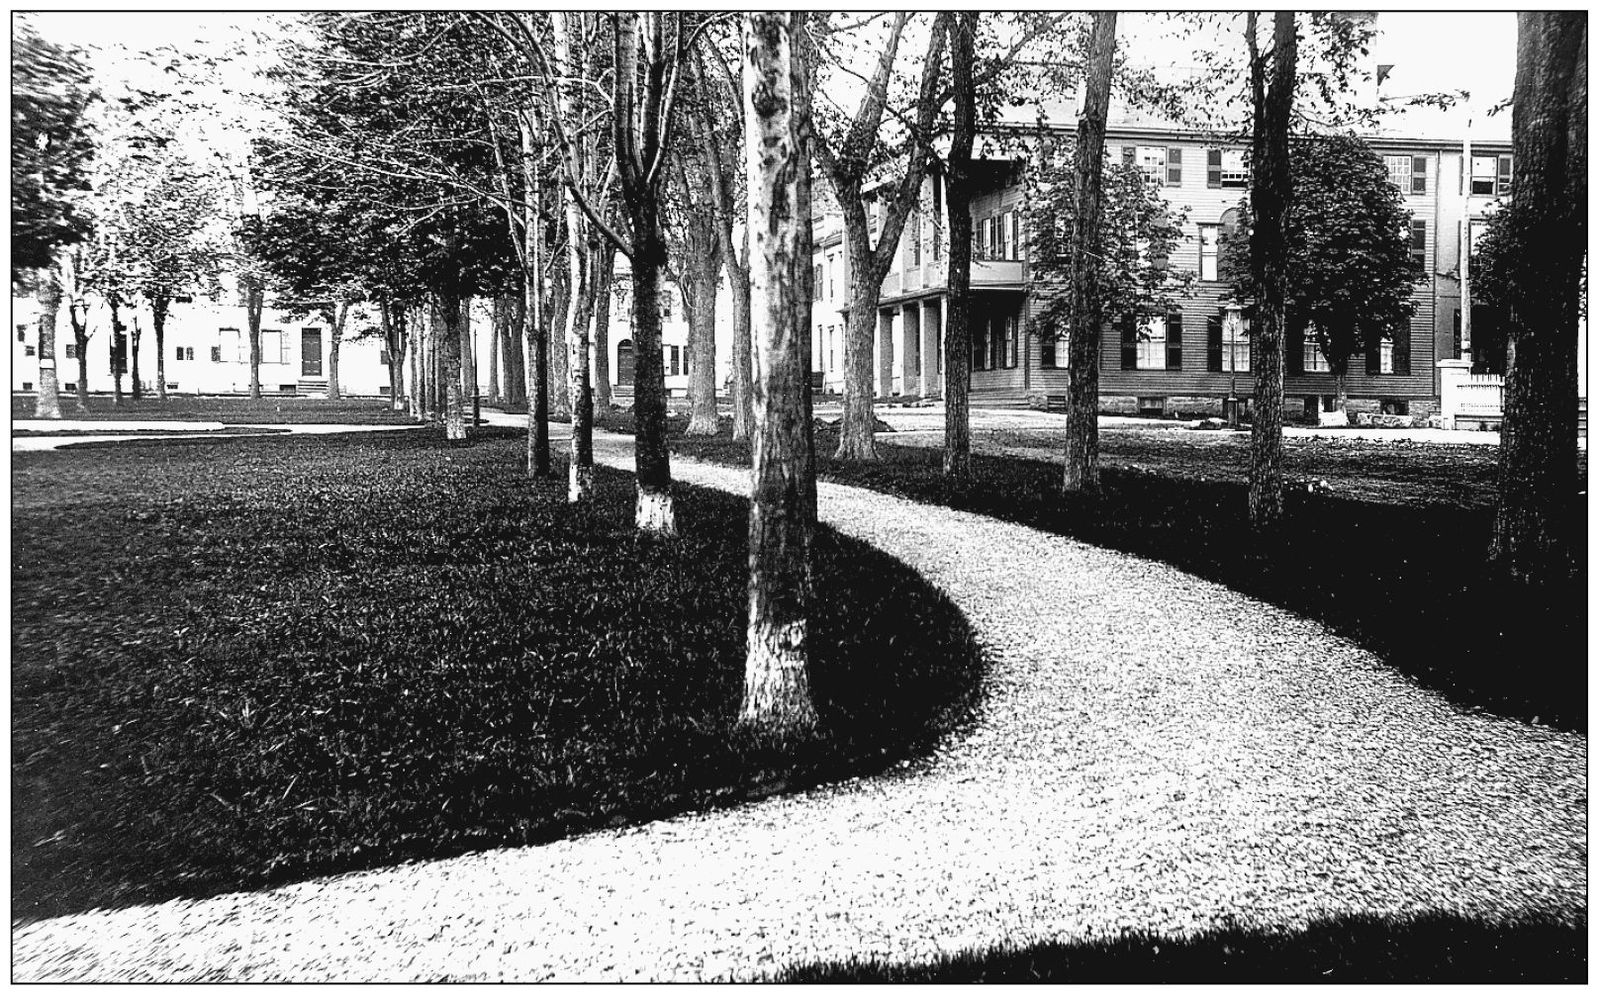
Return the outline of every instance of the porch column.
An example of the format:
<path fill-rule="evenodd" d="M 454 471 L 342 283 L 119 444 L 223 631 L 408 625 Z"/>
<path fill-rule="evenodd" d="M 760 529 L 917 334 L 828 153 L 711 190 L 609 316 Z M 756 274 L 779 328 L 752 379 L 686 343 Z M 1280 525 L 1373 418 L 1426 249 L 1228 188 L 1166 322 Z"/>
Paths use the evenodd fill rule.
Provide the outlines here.
<path fill-rule="evenodd" d="M 902 330 L 902 354 L 901 361 L 902 393 L 907 396 L 920 394 L 920 351 L 921 345 L 920 306 L 916 301 L 903 306 L 901 322 Z"/>
<path fill-rule="evenodd" d="M 876 393 L 878 397 L 889 397 L 892 393 L 893 363 L 893 337 L 894 315 L 893 310 L 880 310 L 878 328 L 876 373 Z"/>
<path fill-rule="evenodd" d="M 941 345 L 943 333 L 943 316 L 942 299 L 935 298 L 923 302 L 920 324 L 921 338 L 921 392 L 924 397 L 942 395 L 942 380 Z"/>

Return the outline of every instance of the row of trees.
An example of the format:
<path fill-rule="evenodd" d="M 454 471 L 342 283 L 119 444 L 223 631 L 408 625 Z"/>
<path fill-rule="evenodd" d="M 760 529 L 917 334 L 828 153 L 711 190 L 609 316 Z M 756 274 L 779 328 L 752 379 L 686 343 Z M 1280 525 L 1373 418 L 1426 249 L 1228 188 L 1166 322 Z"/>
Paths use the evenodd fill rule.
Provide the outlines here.
<path fill-rule="evenodd" d="M 725 278 L 733 290 L 734 432 L 753 441 L 751 633 L 744 721 L 774 736 L 795 736 L 815 720 L 805 688 L 806 548 L 816 508 L 809 394 L 812 175 L 826 178 L 843 217 L 852 274 L 840 458 L 873 459 L 871 355 L 878 292 L 929 169 L 947 181 L 950 298 L 946 332 L 946 472 L 971 473 L 966 418 L 973 156 L 981 124 L 1028 71 L 1030 45 L 1075 53 L 1031 79 L 1038 88 L 1082 80 L 1085 103 L 1076 146 L 1030 145 L 1045 220 L 1032 223 L 1046 337 L 1068 334 L 1072 383 L 1065 488 L 1095 491 L 1098 336 L 1108 317 L 1162 301 L 1183 279 L 1161 263 L 1181 231 L 1150 182 L 1100 155 L 1111 90 L 1163 107 L 1176 95 L 1117 64 L 1115 16 L 937 14 L 926 24 L 900 13 L 852 22 L 839 16 L 645 13 L 314 14 L 281 73 L 283 130 L 256 143 L 243 185 L 266 206 L 256 218 L 237 195 L 236 257 L 252 308 L 252 356 L 259 355 L 259 307 L 268 284 L 326 310 L 336 343 L 356 302 L 374 305 L 390 350 L 392 384 L 409 383 L 413 413 L 443 420 L 448 439 L 465 438 L 466 300 L 491 297 L 498 343 L 490 361 L 521 372 L 528 406 L 528 472 L 549 475 L 548 415 L 570 414 L 569 498 L 585 502 L 591 490 L 593 409 L 605 399 L 608 308 L 627 302 L 635 344 L 636 524 L 643 534 L 665 538 L 676 531 L 667 447 L 658 301 L 663 272 L 679 284 L 693 332 L 690 359 L 695 431 L 714 429 L 714 287 Z M 1246 14 L 1242 57 L 1251 117 L 1252 184 L 1229 267 L 1255 307 L 1257 393 L 1249 508 L 1265 535 L 1282 516 L 1282 376 L 1285 329 L 1313 329 L 1330 361 L 1368 348 L 1403 321 L 1409 262 L 1395 260 L 1398 202 L 1360 143 L 1334 138 L 1295 140 L 1301 24 L 1279 12 L 1266 39 Z M 1361 36 L 1339 17 L 1311 17 L 1319 95 L 1332 100 Z M 853 111 L 829 101 L 817 78 L 850 76 L 864 40 L 876 48 Z M 1353 191 L 1369 199 L 1356 228 L 1320 232 L 1314 220 Z M 914 80 L 895 75 L 897 52 L 919 23 L 927 46 Z M 1367 238 L 1367 260 L 1347 273 L 1326 265 L 1329 246 Z M 875 240 L 862 204 L 868 182 L 887 179 Z M 628 265 L 625 288 L 612 269 L 619 257 Z"/>

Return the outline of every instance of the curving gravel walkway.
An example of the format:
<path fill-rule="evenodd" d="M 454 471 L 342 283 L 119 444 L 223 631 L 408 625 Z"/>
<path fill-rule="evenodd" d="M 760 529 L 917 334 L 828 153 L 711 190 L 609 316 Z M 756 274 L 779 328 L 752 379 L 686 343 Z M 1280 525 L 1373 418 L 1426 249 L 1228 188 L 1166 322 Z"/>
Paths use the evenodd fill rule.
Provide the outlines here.
<path fill-rule="evenodd" d="M 1316 625 L 1168 567 L 993 520 L 826 483 L 819 487 L 822 518 L 912 564 L 960 604 L 995 657 L 987 710 L 977 729 L 910 770 L 729 810 L 561 841 L 313 881 L 267 891 L 66 917 L 14 930 L 13 980 L 687 980 L 759 976 L 793 963 L 875 956 L 912 960 L 993 944 L 1101 936 L 1132 927 L 1179 934 L 1225 923 L 1294 926 L 1325 915 L 1446 911 L 1493 920 L 1536 911 L 1585 923 L 1585 738 L 1497 718 L 1461 714 Z M 677 479 L 743 492 L 747 473 L 675 460 Z M 631 440 L 597 437 L 598 459 L 631 469 Z"/>

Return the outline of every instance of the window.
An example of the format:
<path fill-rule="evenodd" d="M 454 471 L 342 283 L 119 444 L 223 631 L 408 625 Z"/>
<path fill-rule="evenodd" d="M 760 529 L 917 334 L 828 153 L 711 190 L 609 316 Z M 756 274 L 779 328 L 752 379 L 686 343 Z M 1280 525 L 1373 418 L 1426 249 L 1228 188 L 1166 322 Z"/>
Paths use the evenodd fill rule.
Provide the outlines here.
<path fill-rule="evenodd" d="M 21 390 L 25 392 L 33 390 L 33 383 L 31 382 L 25 381 L 21 383 Z"/>
<path fill-rule="evenodd" d="M 179 388 L 179 384 L 175 382 L 168 382 L 166 385 L 166 389 L 169 391 L 177 391 Z"/>
<path fill-rule="evenodd" d="M 680 376 L 681 350 L 679 346 L 673 345 L 667 347 L 669 354 L 669 376 Z"/>
<path fill-rule="evenodd" d="M 1024 248 L 1021 212 L 1014 210 L 1011 214 L 1011 234 L 1014 250 L 1010 256 L 1011 259 L 1020 260 L 1024 255 Z"/>
<path fill-rule="evenodd" d="M 973 323 L 971 331 L 972 335 L 971 350 L 972 354 L 971 367 L 973 371 L 988 369 L 989 345 L 989 323 L 979 321 Z"/>
<path fill-rule="evenodd" d="M 194 360 L 194 351 L 192 347 L 180 347 L 175 347 L 175 360 L 179 361 L 190 360 Z"/>
<path fill-rule="evenodd" d="M 66 382 L 61 389 L 67 392 L 74 392 L 77 390 L 77 386 L 76 382 Z"/>
<path fill-rule="evenodd" d="M 1167 186 L 1182 186 L 1182 149 L 1177 147 L 1171 147 L 1166 150 L 1166 159 L 1165 182 Z"/>
<path fill-rule="evenodd" d="M 1042 368 L 1051 369 L 1058 368 L 1058 347 L 1064 343 L 1064 338 L 1060 336 L 1047 334 L 1040 337 L 1040 364 Z"/>
<path fill-rule="evenodd" d="M 1005 318 L 1004 323 L 1004 334 L 1005 352 L 1003 365 L 1008 368 L 1015 368 L 1018 363 L 1018 340 L 1019 324 L 1017 316 L 1013 315 Z"/>
<path fill-rule="evenodd" d="M 1308 328 L 1302 347 L 1302 355 L 1303 359 L 1302 373 L 1328 372 L 1330 368 L 1327 360 L 1320 348 L 1313 330 Z"/>
<path fill-rule="evenodd" d="M 991 248 L 995 239 L 995 219 L 991 217 L 983 218 L 979 232 L 980 242 L 973 255 L 980 259 L 987 259 L 992 258 Z"/>
<path fill-rule="evenodd" d="M 25 342 L 27 326 L 25 325 L 17 325 L 16 328 L 18 342 Z"/>
<path fill-rule="evenodd" d="M 1413 261 L 1419 269 L 1426 270 L 1426 238 L 1427 222 L 1422 219 L 1411 220 L 1410 227 L 1410 254 Z"/>
<path fill-rule="evenodd" d="M 836 331 L 834 326 L 828 326 L 825 333 L 825 337 L 828 351 L 827 370 L 836 370 L 835 353 L 835 339 Z"/>
<path fill-rule="evenodd" d="M 390 363 L 390 352 L 385 348 L 380 348 L 379 363 L 384 366 L 388 366 Z"/>
<path fill-rule="evenodd" d="M 1248 174 L 1245 166 L 1243 150 L 1227 149 L 1207 149 L 1207 186 L 1215 188 L 1245 188 L 1248 184 Z"/>
<path fill-rule="evenodd" d="M 210 357 L 212 362 L 222 362 L 222 350 L 220 346 L 214 346 L 210 348 Z"/>
<path fill-rule="evenodd" d="M 1222 369 L 1231 372 L 1250 372 L 1250 345 L 1248 337 L 1248 325 L 1239 309 L 1230 309 L 1225 315 L 1221 324 L 1221 333 Z"/>
<path fill-rule="evenodd" d="M 65 359 L 77 359 L 77 347 L 76 343 L 67 343 L 65 346 Z"/>
<path fill-rule="evenodd" d="M 658 294 L 658 303 L 661 316 L 664 319 L 672 319 L 673 315 L 673 310 L 672 291 L 664 290 Z"/>
<path fill-rule="evenodd" d="M 833 299 L 836 295 L 835 276 L 836 270 L 837 254 L 828 256 L 827 261 L 828 268 L 827 277 L 827 284 L 828 288 L 827 295 L 829 299 Z"/>
<path fill-rule="evenodd" d="M 192 295 L 188 294 L 176 294 L 173 299 L 174 303 L 192 303 L 193 299 Z"/>
<path fill-rule="evenodd" d="M 1218 269 L 1220 237 L 1220 224 L 1201 224 L 1199 228 L 1200 240 L 1200 280 L 1219 280 Z"/>
<path fill-rule="evenodd" d="M 1379 372 L 1385 374 L 1391 374 L 1395 373 L 1394 364 L 1394 344 L 1392 340 L 1386 339 L 1381 341 L 1379 348 Z"/>
<path fill-rule="evenodd" d="M 175 348 L 175 360 L 179 361 L 183 360 L 184 348 L 180 346 Z"/>
<path fill-rule="evenodd" d="M 1428 159 L 1424 156 L 1398 155 L 1385 155 L 1384 161 L 1391 182 L 1404 194 L 1425 194 L 1427 190 L 1427 173 Z"/>
<path fill-rule="evenodd" d="M 944 238 L 942 220 L 936 207 L 932 222 L 931 247 L 931 257 L 936 262 L 942 260 L 942 246 Z"/>
<path fill-rule="evenodd" d="M 1151 146 L 1138 146 L 1125 149 L 1125 162 L 1129 159 L 1127 152 L 1132 151 L 1132 163 L 1138 166 L 1145 175 L 1159 183 L 1165 181 L 1167 165 L 1169 161 L 1167 148 Z"/>
<path fill-rule="evenodd" d="M 1007 211 L 1000 217 L 1001 233 L 1001 254 L 1000 258 L 1009 260 L 1016 259 L 1015 228 L 1013 222 L 1015 212 Z"/>
<path fill-rule="evenodd" d="M 823 281 L 823 266 L 819 263 L 814 266 L 813 275 L 813 301 L 819 301 L 823 299 L 824 284 Z"/>
<path fill-rule="evenodd" d="M 30 357 L 35 356 L 36 351 L 34 346 L 30 345 L 25 346 L 25 356 Z"/>
<path fill-rule="evenodd" d="M 920 212 L 913 212 L 910 217 L 909 223 L 910 255 L 910 266 L 920 266 L 922 262 L 921 223 L 921 217 Z"/>
<path fill-rule="evenodd" d="M 1140 325 L 1140 336 L 1137 346 L 1136 369 L 1166 369 L 1166 321 L 1160 316 L 1152 316 L 1145 319 Z"/>
<path fill-rule="evenodd" d="M 1471 168 L 1471 194 L 1489 196 L 1508 196 L 1511 189 L 1512 157 L 1508 155 L 1498 156 L 1473 156 Z"/>

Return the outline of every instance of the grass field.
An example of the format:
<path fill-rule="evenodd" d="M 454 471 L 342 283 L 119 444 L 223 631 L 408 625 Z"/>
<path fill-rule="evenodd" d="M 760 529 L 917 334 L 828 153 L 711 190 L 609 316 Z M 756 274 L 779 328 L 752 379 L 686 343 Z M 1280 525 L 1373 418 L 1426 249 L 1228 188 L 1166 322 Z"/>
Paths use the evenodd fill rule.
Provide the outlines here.
<path fill-rule="evenodd" d="M 971 715 L 982 663 L 961 613 L 903 564 L 823 528 L 817 539 L 812 675 L 826 737 L 783 757 L 756 751 L 733 728 L 742 678 L 746 571 L 746 503 L 688 487 L 679 491 L 680 541 L 653 544 L 635 538 L 631 477 L 601 469 L 593 511 L 567 506 L 562 467 L 552 482 L 525 478 L 519 430 L 487 430 L 465 446 L 446 446 L 439 431 L 180 442 L 154 441 L 13 457 L 12 869 L 14 921 L 90 908 L 249 888 L 311 875 L 556 838 L 881 769 L 918 754 Z"/>
<path fill-rule="evenodd" d="M 1246 440 L 1167 428 L 1102 433 L 1104 494 L 1098 499 L 1060 494 L 1060 462 L 1021 455 L 975 455 L 972 481 L 957 485 L 943 478 L 939 449 L 895 444 L 896 434 L 879 437 L 880 461 L 863 465 L 833 459 L 837 433 L 819 429 L 816 439 L 818 474 L 826 479 L 980 513 L 1161 561 L 1319 621 L 1427 687 L 1438 689 L 1463 708 L 1483 709 L 1567 728 L 1586 728 L 1586 600 L 1582 582 L 1531 598 L 1496 584 L 1485 567 L 1492 515 L 1496 448 L 1312 439 L 1286 440 L 1288 477 L 1300 486 L 1287 492 L 1287 517 L 1281 535 L 1266 539 L 1252 532 L 1245 511 Z M 728 437 L 684 437 L 681 419 L 673 419 L 672 447 L 684 455 L 737 465 L 749 463 L 749 447 Z M 613 418 L 612 427 L 631 432 L 630 419 Z M 1308 480 L 1321 481 L 1324 490 L 1306 491 Z"/>
<path fill-rule="evenodd" d="M 171 395 L 165 403 L 151 395 L 136 401 L 125 396 L 121 405 L 115 405 L 112 396 L 90 395 L 88 413 L 78 410 L 76 395 L 63 394 L 59 400 L 63 419 L 113 420 L 117 419 L 210 421 L 231 424 L 261 425 L 307 423 L 384 424 L 407 423 L 411 421 L 405 414 L 391 411 L 388 400 L 368 398 L 331 401 L 324 398 L 267 396 L 255 401 L 247 397 Z M 33 418 L 35 409 L 33 397 L 12 395 L 11 416 L 13 420 Z"/>
<path fill-rule="evenodd" d="M 1143 984 L 1380 983 L 1581 983 L 1587 980 L 1587 941 L 1585 928 L 1538 918 L 1518 923 L 1487 923 L 1446 914 L 1396 918 L 1348 917 L 1319 921 L 1299 930 L 1269 931 L 1233 928 L 1180 939 L 1138 934 L 1070 945 L 1056 942 L 948 955 L 930 963 L 898 964 L 874 961 L 792 967 L 772 980 L 787 983 L 907 983 L 1026 982 Z"/>

